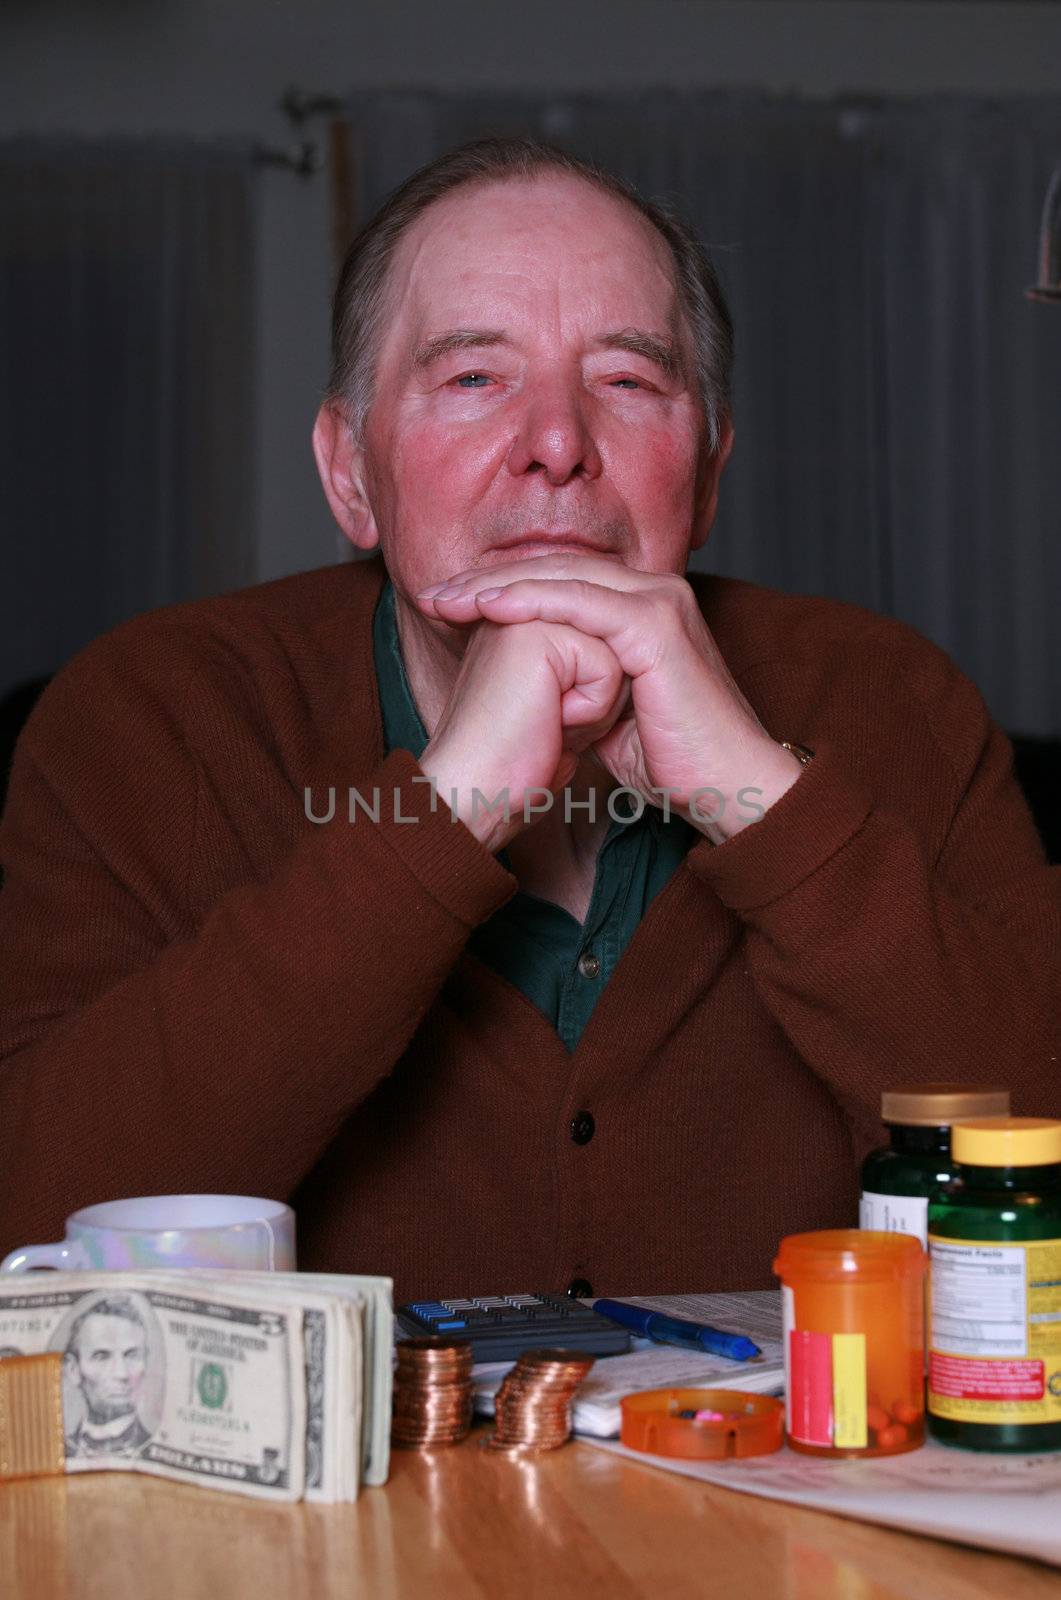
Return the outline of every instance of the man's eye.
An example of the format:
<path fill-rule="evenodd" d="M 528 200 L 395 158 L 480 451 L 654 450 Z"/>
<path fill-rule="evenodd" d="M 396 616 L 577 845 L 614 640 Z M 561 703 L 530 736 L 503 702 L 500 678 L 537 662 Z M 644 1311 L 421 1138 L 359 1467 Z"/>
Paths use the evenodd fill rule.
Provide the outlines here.
<path fill-rule="evenodd" d="M 639 381 L 629 378 L 621 378 L 614 381 L 616 385 L 623 384 L 631 385 L 636 388 L 641 388 L 642 386 Z"/>
<path fill-rule="evenodd" d="M 475 386 L 478 387 L 480 379 L 484 383 L 489 381 L 487 375 L 480 373 L 468 373 L 457 378 L 456 382 L 461 385 Z"/>

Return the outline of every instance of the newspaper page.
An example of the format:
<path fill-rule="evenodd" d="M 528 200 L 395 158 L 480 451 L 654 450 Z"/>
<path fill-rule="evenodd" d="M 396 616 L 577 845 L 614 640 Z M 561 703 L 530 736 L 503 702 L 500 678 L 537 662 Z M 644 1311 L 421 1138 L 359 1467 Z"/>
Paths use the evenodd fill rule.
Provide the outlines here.
<path fill-rule="evenodd" d="M 1061 1565 L 1061 1459 L 1056 1453 L 1005 1456 L 959 1451 L 929 1440 L 922 1448 L 899 1456 L 864 1461 L 812 1458 L 784 1448 L 776 1454 L 739 1461 L 717 1462 L 685 1461 L 635 1452 L 612 1440 L 586 1438 L 587 1444 L 623 1455 L 633 1461 L 696 1478 L 710 1484 L 914 1532 Z"/>
<path fill-rule="evenodd" d="M 577 1391 L 572 1414 L 574 1432 L 604 1438 L 619 1436 L 621 1419 L 620 1402 L 623 1397 L 642 1390 L 660 1388 L 723 1387 L 756 1393 L 780 1393 L 783 1387 L 780 1296 L 776 1290 L 739 1294 L 690 1295 L 659 1297 L 623 1297 L 624 1302 L 750 1337 L 760 1347 L 761 1356 L 753 1361 L 739 1361 L 637 1338 L 631 1354 L 601 1357 Z M 492 1416 L 495 1395 L 512 1362 L 477 1365 L 473 1370 L 476 1410 Z"/>

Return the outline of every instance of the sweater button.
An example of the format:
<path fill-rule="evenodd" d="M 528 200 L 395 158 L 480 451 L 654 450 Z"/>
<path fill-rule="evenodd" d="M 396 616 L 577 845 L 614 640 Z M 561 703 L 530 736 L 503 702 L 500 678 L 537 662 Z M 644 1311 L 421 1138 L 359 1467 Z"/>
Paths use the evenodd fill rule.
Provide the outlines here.
<path fill-rule="evenodd" d="M 587 979 L 594 979 L 599 976 L 601 969 L 600 958 L 591 951 L 584 951 L 578 959 L 578 972 Z"/>
<path fill-rule="evenodd" d="M 575 1277 L 567 1287 L 566 1294 L 570 1297 L 583 1299 L 593 1297 L 594 1291 L 587 1279 Z"/>
<path fill-rule="evenodd" d="M 582 1111 L 572 1121 L 570 1127 L 571 1137 L 577 1145 L 586 1145 L 592 1138 L 595 1131 L 595 1120 L 589 1111 Z"/>

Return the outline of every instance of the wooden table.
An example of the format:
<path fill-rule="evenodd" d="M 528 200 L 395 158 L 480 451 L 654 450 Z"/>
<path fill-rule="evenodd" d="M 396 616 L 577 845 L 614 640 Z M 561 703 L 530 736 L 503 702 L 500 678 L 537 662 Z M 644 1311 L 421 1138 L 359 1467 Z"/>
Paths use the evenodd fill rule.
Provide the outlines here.
<path fill-rule="evenodd" d="M 1061 1597 L 1061 1573 L 1047 1567 L 716 1489 L 575 1443 L 541 1458 L 513 1460 L 478 1448 L 478 1432 L 460 1446 L 425 1456 L 395 1451 L 389 1486 L 364 1491 L 354 1507 L 264 1506 L 243 1497 L 116 1473 L 0 1484 L 0 1593 L 4 1600 L 271 1600 L 537 1600 L 635 1600 L 901 1600 L 1028 1600 Z"/>

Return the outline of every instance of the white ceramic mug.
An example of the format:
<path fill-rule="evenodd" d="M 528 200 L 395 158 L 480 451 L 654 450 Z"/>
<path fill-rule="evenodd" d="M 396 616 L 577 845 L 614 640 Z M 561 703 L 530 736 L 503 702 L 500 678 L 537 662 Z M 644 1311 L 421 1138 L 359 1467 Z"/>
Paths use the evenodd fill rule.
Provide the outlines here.
<path fill-rule="evenodd" d="M 68 1217 L 64 1242 L 23 1246 L 7 1255 L 0 1264 L 0 1273 L 19 1273 L 42 1267 L 69 1270 L 139 1270 L 204 1267 L 237 1270 L 295 1270 L 295 1217 L 289 1206 L 274 1200 L 228 1195 L 170 1195 L 119 1200 L 92 1205 Z"/>

